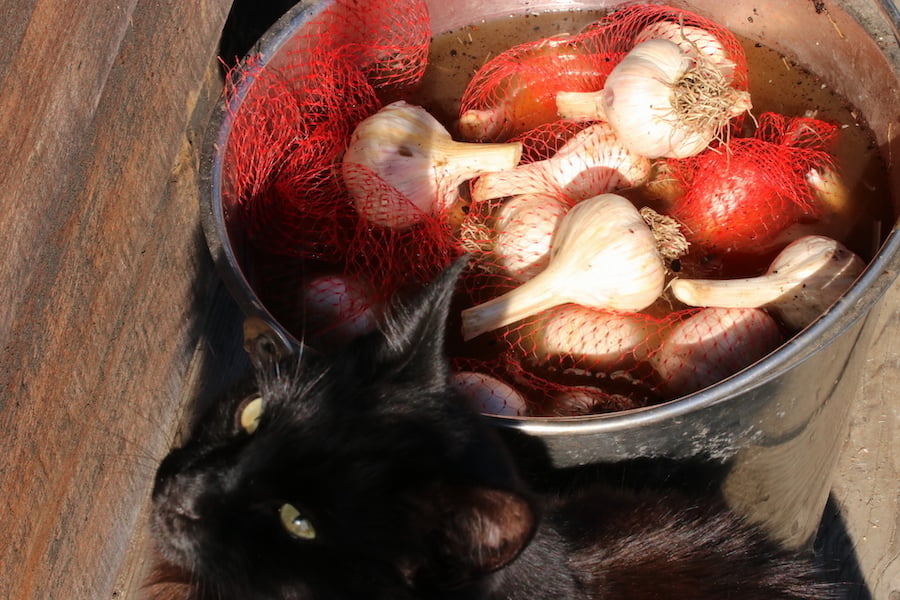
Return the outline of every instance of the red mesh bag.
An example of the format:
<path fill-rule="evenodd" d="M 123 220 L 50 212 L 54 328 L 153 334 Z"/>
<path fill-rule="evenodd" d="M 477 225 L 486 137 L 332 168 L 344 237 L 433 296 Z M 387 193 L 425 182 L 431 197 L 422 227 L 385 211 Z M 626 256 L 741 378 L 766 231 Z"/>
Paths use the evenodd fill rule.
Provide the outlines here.
<path fill-rule="evenodd" d="M 314 326 L 306 321 L 323 307 L 309 306 L 303 291 L 321 276 L 339 273 L 375 290 L 370 300 L 374 307 L 408 276 L 413 257 L 429 247 L 426 234 L 388 240 L 381 234 L 371 236 L 349 201 L 340 173 L 340 162 L 354 127 L 390 98 L 416 85 L 424 72 L 431 32 L 427 11 L 422 0 L 368 1 L 363 9 L 352 0 L 338 0 L 307 24 L 273 63 L 260 64 L 251 57 L 230 75 L 225 91 L 238 109 L 231 115 L 232 126 L 223 163 L 226 189 L 238 199 L 239 222 L 251 247 L 252 265 L 248 265 L 257 292 L 273 313 L 298 335 Z M 430 257 L 428 275 L 413 272 L 421 281 L 432 275 L 446 262 Z M 339 298 L 334 304 L 342 308 L 348 303 Z M 327 295 L 321 295 L 319 304 L 328 303 Z"/>
<path fill-rule="evenodd" d="M 683 225 L 686 238 L 704 252 L 753 252 L 763 247 L 785 229 L 805 217 L 815 217 L 818 212 L 813 191 L 807 183 L 807 176 L 812 169 L 832 168 L 833 159 L 829 151 L 838 131 L 836 125 L 812 118 L 790 118 L 768 112 L 760 117 L 755 137 L 732 139 L 725 148 L 711 149 L 688 159 L 668 161 L 669 172 L 686 192 L 673 205 L 669 213 Z"/>
<path fill-rule="evenodd" d="M 592 53 L 583 44 L 584 36 L 550 38 L 518 45 L 492 58 L 476 73 L 468 85 L 462 99 L 459 126 L 461 136 L 465 139 L 477 141 L 501 141 L 558 119 L 555 96 L 560 91 L 588 92 L 601 89 L 608 74 L 621 57 L 617 54 Z"/>
<path fill-rule="evenodd" d="M 686 10 L 664 5 L 638 4 L 617 9 L 586 28 L 582 34 L 582 42 L 591 54 L 612 55 L 627 53 L 636 45 L 649 39 L 658 38 L 668 39 L 678 44 L 689 55 L 702 56 L 717 66 L 730 78 L 732 87 L 746 92 L 748 84 L 746 57 L 740 41 L 726 28 L 708 19 Z"/>

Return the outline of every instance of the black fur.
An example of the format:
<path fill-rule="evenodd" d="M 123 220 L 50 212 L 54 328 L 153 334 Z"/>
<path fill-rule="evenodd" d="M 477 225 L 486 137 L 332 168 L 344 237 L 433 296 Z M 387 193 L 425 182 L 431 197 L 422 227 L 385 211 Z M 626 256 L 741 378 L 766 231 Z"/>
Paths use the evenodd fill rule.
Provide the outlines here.
<path fill-rule="evenodd" d="M 235 422 L 241 393 L 215 406 L 185 446 L 172 452 L 160 465 L 153 494 L 153 526 L 161 554 L 189 578 L 192 598 L 224 600 L 279 599 L 629 599 L 704 599 L 761 600 L 826 598 L 832 589 L 817 582 L 816 570 L 804 559 L 782 552 L 762 534 L 713 502 L 702 503 L 676 492 L 627 494 L 593 486 L 560 496 L 534 493 L 526 487 L 498 437 L 447 383 L 448 369 L 443 350 L 445 321 L 456 278 L 464 263 L 458 262 L 413 303 L 397 307 L 380 332 L 357 341 L 338 356 L 294 358 L 260 367 L 256 381 L 265 405 L 258 429 L 250 435 Z M 286 502 L 295 506 L 315 524 L 315 540 L 292 538 L 282 526 L 277 510 Z"/>

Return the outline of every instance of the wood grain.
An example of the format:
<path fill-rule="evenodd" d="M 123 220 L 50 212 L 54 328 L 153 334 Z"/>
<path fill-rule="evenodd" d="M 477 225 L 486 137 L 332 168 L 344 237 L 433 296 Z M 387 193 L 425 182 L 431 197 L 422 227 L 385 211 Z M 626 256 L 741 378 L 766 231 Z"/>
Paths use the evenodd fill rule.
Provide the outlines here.
<path fill-rule="evenodd" d="M 2 34 L 7 50 L 0 66 L 0 123 L 5 139 L 0 151 L 1 219 L 4 249 L 0 272 L 0 418 L 3 461 L 0 465 L 1 517 L 5 541 L 0 550 L 0 598 L 92 599 L 110 597 L 158 459 L 171 443 L 187 367 L 197 345 L 197 317 L 212 276 L 197 222 L 197 203 L 165 192 L 174 171 L 195 168 L 179 160 L 179 151 L 230 3 L 222 0 L 63 3 L 47 0 L 20 3 L 2 0 Z"/>

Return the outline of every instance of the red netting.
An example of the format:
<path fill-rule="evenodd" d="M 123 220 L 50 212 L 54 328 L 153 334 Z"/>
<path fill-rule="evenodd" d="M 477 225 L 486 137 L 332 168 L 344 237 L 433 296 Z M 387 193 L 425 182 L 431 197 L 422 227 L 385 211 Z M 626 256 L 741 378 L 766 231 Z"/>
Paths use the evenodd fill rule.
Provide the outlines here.
<path fill-rule="evenodd" d="M 661 38 L 676 42 L 687 55 L 703 58 L 720 69 L 735 90 L 746 91 L 748 84 L 746 58 L 741 44 L 729 30 L 694 13 L 671 7 L 652 5 L 634 5 L 617 10 L 588 27 L 581 34 L 551 38 L 520 44 L 492 58 L 472 78 L 462 98 L 458 128 L 464 139 L 483 141 L 505 140 L 541 125 L 558 119 L 556 96 L 558 92 L 594 92 L 602 89 L 609 73 L 634 46 L 649 39 Z"/>
<path fill-rule="evenodd" d="M 459 130 L 464 139 L 476 141 L 498 141 L 507 139 L 545 123 L 558 120 L 555 96 L 560 91 L 586 92 L 601 89 L 606 77 L 622 56 L 588 51 L 583 44 L 583 36 L 566 36 L 535 41 L 518 45 L 494 57 L 476 73 L 466 88 L 461 104 Z"/>
<path fill-rule="evenodd" d="M 732 87 L 742 91 L 747 91 L 748 81 L 746 57 L 740 41 L 726 28 L 710 20 L 689 11 L 669 6 L 648 4 L 637 4 L 617 9 L 588 27 L 581 34 L 584 46 L 593 54 L 613 55 L 617 53 L 627 53 L 636 45 L 649 39 L 658 38 L 668 39 L 678 44 L 689 55 L 705 58 L 717 66 L 730 78 Z"/>
<path fill-rule="evenodd" d="M 486 373 L 512 387 L 524 400 L 525 414 L 533 416 L 578 416 L 638 408 L 658 403 L 708 387 L 754 363 L 778 347 L 784 338 L 774 319 L 761 309 L 690 309 L 673 311 L 665 317 L 589 309 L 575 305 L 564 305 L 495 333 L 491 342 L 482 340 L 481 344 L 496 351 L 493 358 L 456 358 L 456 369 Z"/>
<path fill-rule="evenodd" d="M 812 169 L 830 168 L 833 162 L 829 149 L 837 133 L 837 127 L 833 124 L 810 118 L 790 118 L 767 112 L 759 118 L 759 126 L 753 138 L 733 138 L 726 148 L 711 149 L 688 159 L 668 161 L 668 171 L 686 191 L 673 205 L 669 212 L 685 227 L 685 234 L 690 242 L 706 252 L 755 252 L 787 227 L 804 217 L 815 217 L 818 211 L 807 177 Z"/>
<path fill-rule="evenodd" d="M 604 122 L 578 123 L 570 121 L 556 121 L 540 126 L 516 138 L 523 143 L 523 156 L 528 157 L 515 168 L 484 174 L 474 181 L 471 190 L 473 204 L 506 196 L 535 193 L 554 194 L 576 202 L 606 192 L 638 186 L 645 182 L 650 175 L 651 163 L 647 158 L 629 151 L 621 144 L 610 126 Z"/>
<path fill-rule="evenodd" d="M 354 128 L 389 99 L 416 85 L 424 73 L 431 33 L 427 11 L 422 0 L 369 1 L 363 11 L 355 0 L 338 0 L 307 24 L 274 63 L 261 65 L 251 57 L 229 77 L 225 92 L 241 108 L 231 115 L 232 125 L 224 161 L 227 188 L 238 200 L 239 222 L 253 250 L 254 264 L 249 266 L 258 292 L 279 320 L 296 325 L 290 329 L 298 335 L 316 327 L 314 316 L 327 301 L 311 302 L 300 292 L 313 284 L 308 279 L 336 273 L 360 284 L 349 284 L 346 290 L 371 287 L 373 305 L 382 301 L 411 274 L 416 281 L 428 280 L 448 259 L 448 249 L 433 241 L 432 237 L 446 238 L 445 225 L 424 226 L 401 235 L 373 231 L 356 213 L 341 176 L 340 162 Z M 408 270 L 409 257 L 422 252 L 427 259 L 419 270 Z"/>
<path fill-rule="evenodd" d="M 607 123 L 558 120 L 554 105 L 555 92 L 597 90 L 620 57 L 645 38 L 666 37 L 688 52 L 701 53 L 729 74 L 735 89 L 747 89 L 746 66 L 741 46 L 727 30 L 683 10 L 653 5 L 629 6 L 616 11 L 575 36 L 520 45 L 490 61 L 476 76 L 463 98 L 463 112 L 474 110 L 487 128 L 471 136 L 480 140 L 510 140 L 495 144 L 456 142 L 443 125 L 398 99 L 422 77 L 430 34 L 422 2 L 359 2 L 342 0 L 308 26 L 277 66 L 246 64 L 228 92 L 246 94 L 234 120 L 224 162 L 228 191 L 238 199 L 239 222 L 249 247 L 245 269 L 263 303 L 290 332 L 327 351 L 374 327 L 381 309 L 397 290 L 427 282 L 462 251 L 473 253 L 472 266 L 463 277 L 451 321 L 451 356 L 455 368 L 454 383 L 486 412 L 514 415 L 576 416 L 644 407 L 707 387 L 758 360 L 781 343 L 784 331 L 761 309 L 687 309 L 666 292 L 664 283 L 676 275 L 734 276 L 721 261 L 724 251 L 752 251 L 767 235 L 816 210 L 806 178 L 810 170 L 831 167 L 828 147 L 837 129 L 820 121 L 763 114 L 753 138 L 736 138 L 691 158 L 656 163 L 624 149 Z M 591 281 L 599 282 L 628 257 L 629 249 L 618 242 L 650 235 L 652 248 L 640 250 L 660 272 L 657 291 L 640 308 L 594 304 L 564 297 L 478 333 L 462 328 L 463 312 L 534 280 L 560 255 L 560 225 L 573 208 L 607 191 L 626 195 L 639 219 L 609 236 L 618 254 L 582 257 L 603 266 Z M 644 185 L 654 169 L 670 181 L 676 199 L 655 203 Z M 694 248 L 690 254 L 657 255 L 667 243 L 666 227 L 687 234 Z M 365 129 L 388 113 L 398 118 L 375 136 L 375 147 L 364 148 Z M 644 274 L 637 263 L 621 275 L 623 289 Z M 636 211 L 649 202 L 672 217 Z M 753 274 L 766 270 L 762 256 Z"/>

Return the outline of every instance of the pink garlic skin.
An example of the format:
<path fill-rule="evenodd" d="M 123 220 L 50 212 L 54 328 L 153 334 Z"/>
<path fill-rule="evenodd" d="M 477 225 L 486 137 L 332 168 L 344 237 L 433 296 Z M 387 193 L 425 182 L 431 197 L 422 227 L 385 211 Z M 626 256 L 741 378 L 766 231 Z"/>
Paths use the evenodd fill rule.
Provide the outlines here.
<path fill-rule="evenodd" d="M 319 276 L 312 280 L 303 288 L 302 297 L 305 318 L 306 338 L 315 347 L 326 350 L 343 346 L 352 340 L 375 330 L 377 323 L 373 295 L 362 282 L 343 275 L 332 274 Z"/>
<path fill-rule="evenodd" d="M 734 309 L 726 308 L 705 308 L 676 324 L 664 338 L 660 347 L 648 360 L 662 379 L 664 388 L 675 397 L 692 393 L 712 385 L 747 367 L 776 349 L 782 341 L 782 335 L 774 319 L 761 309 L 751 308 Z"/>
<path fill-rule="evenodd" d="M 496 262 L 514 278 L 519 281 L 527 281 L 542 271 L 548 264 L 554 234 L 560 221 L 570 207 L 555 195 L 543 194 L 528 194 L 510 198 L 500 209 L 497 215 L 496 224 L 497 231 L 493 247 Z"/>
<path fill-rule="evenodd" d="M 462 371 L 451 374 L 451 384 L 472 401 L 476 409 L 483 413 L 502 416 L 525 416 L 529 413 L 524 396 L 511 386 L 500 380 L 487 374 L 469 371 Z"/>
<path fill-rule="evenodd" d="M 575 304 L 567 304 L 547 311 L 523 327 L 519 334 L 522 339 L 521 344 L 526 353 L 539 361 L 550 358 L 571 357 L 579 367 L 594 370 L 608 370 L 632 365 L 645 359 L 657 333 L 657 322 L 646 315 L 593 309 Z"/>

